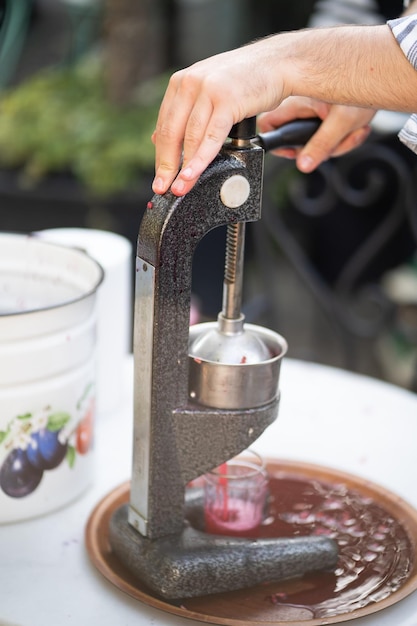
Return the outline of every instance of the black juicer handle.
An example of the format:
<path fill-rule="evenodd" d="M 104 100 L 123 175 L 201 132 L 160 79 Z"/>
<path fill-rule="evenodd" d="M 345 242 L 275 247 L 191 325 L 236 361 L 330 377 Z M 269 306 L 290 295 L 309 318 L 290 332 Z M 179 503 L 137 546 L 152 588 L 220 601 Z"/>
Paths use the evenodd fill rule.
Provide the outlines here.
<path fill-rule="evenodd" d="M 322 120 L 318 118 L 307 118 L 293 121 L 286 124 L 274 130 L 256 135 L 252 141 L 261 147 L 266 151 L 269 151 L 284 147 L 299 147 L 305 145 L 318 129 Z"/>

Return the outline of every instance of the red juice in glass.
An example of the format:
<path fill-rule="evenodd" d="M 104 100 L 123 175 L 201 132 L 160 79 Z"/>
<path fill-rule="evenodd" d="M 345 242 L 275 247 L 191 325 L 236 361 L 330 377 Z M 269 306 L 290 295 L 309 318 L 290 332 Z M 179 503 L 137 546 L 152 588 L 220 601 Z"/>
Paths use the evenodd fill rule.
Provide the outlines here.
<path fill-rule="evenodd" d="M 247 537 L 256 535 L 256 530 L 262 522 L 266 502 L 268 481 L 263 462 L 257 454 L 251 451 L 246 451 L 241 457 L 237 457 L 209 473 L 205 475 L 204 498 L 205 528 L 207 533 Z"/>
<path fill-rule="evenodd" d="M 228 503 L 228 508 L 227 515 L 225 515 L 223 509 L 217 509 L 205 508 L 205 528 L 207 533 L 222 535 L 245 536 L 249 536 L 254 533 L 262 521 L 263 515 L 263 509 L 256 503 L 250 502 L 245 504 L 241 499 L 231 498 Z"/>

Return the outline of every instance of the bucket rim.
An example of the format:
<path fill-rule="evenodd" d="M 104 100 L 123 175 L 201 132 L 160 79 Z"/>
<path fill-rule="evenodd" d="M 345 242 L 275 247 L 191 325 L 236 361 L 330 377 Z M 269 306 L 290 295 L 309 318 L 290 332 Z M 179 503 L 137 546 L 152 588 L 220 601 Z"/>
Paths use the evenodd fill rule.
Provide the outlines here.
<path fill-rule="evenodd" d="M 70 306 L 86 299 L 94 295 L 104 280 L 105 272 L 101 264 L 86 251 L 79 248 L 67 246 L 50 241 L 40 239 L 32 235 L 27 235 L 16 233 L 1 232 L 0 235 L 0 240 L 4 238 L 10 239 L 14 238 L 19 241 L 32 241 L 36 246 L 54 248 L 62 250 L 66 250 L 70 253 L 88 260 L 97 270 L 97 277 L 92 287 L 81 294 L 64 301 L 43 306 L 21 310 L 2 312 L 0 310 L 0 320 L 12 317 L 39 314 L 48 311 L 59 309 Z"/>

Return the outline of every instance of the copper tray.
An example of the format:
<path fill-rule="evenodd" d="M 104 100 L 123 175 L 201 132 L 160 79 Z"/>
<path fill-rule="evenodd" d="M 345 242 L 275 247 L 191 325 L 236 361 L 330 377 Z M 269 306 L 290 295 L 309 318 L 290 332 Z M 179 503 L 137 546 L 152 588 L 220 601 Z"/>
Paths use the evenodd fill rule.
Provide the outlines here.
<path fill-rule="evenodd" d="M 86 529 L 86 545 L 91 561 L 102 574 L 118 588 L 134 598 L 148 605 L 169 613 L 202 622 L 235 626 L 265 626 L 272 624 L 283 626 L 294 626 L 295 622 L 301 622 L 307 626 L 338 623 L 369 615 L 395 604 L 417 589 L 417 564 L 416 557 L 417 535 L 417 511 L 399 497 L 385 489 L 364 479 L 339 471 L 309 464 L 277 460 L 267 460 L 267 468 L 272 475 L 288 475 L 300 479 L 316 480 L 337 485 L 342 484 L 374 502 L 403 527 L 409 540 L 409 570 L 400 587 L 382 599 L 361 608 L 324 617 L 315 617 L 308 608 L 299 604 L 278 605 L 265 599 L 272 596 L 278 585 L 259 585 L 250 589 L 184 600 L 180 603 L 167 601 L 157 597 L 142 581 L 135 579 L 113 553 L 108 538 L 109 521 L 114 511 L 129 500 L 130 483 L 126 482 L 112 491 L 97 504 L 90 517 Z M 283 581 L 280 587 L 290 596 L 300 585 L 300 580 Z"/>

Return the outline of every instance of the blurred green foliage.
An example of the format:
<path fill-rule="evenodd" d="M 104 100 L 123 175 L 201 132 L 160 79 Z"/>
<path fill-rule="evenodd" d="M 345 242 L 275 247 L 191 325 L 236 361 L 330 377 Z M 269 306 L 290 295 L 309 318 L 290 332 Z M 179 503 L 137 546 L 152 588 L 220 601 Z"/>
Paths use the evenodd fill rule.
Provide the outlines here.
<path fill-rule="evenodd" d="M 121 109 L 111 104 L 106 97 L 102 65 L 98 58 L 89 58 L 75 66 L 43 70 L 16 87 L 3 91 L 0 95 L 0 166 L 20 170 L 20 183 L 28 188 L 52 172 L 70 172 L 82 183 L 87 191 L 95 195 L 105 196 L 134 189 L 140 182 L 141 174 L 153 172 L 154 152 L 151 136 L 155 126 L 158 110 L 168 79 L 168 75 L 155 78 L 140 85 L 131 104 Z"/>

